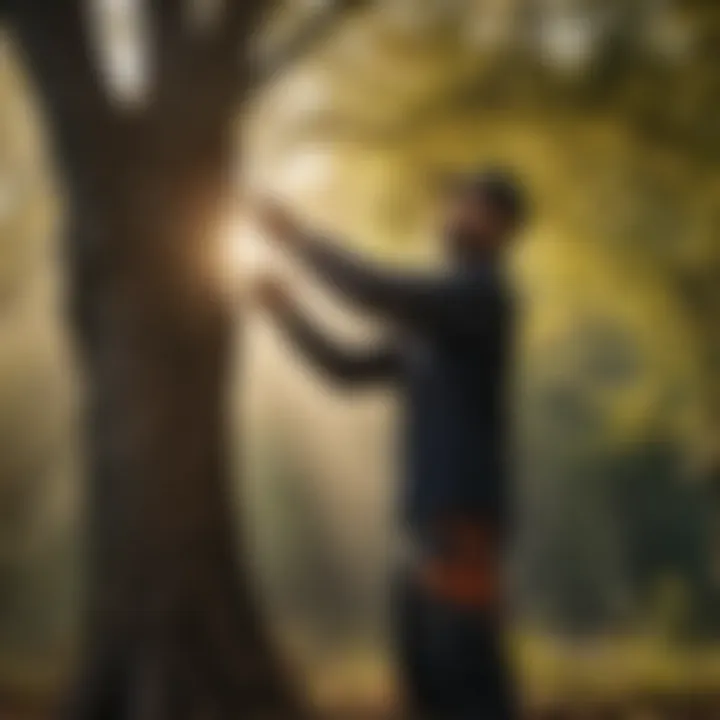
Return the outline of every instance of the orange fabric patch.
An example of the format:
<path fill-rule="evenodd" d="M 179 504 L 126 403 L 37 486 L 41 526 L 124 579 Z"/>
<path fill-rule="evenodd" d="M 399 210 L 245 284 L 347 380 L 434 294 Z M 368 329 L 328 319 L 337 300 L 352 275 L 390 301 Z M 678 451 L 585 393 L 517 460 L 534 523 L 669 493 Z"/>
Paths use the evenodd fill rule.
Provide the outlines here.
<path fill-rule="evenodd" d="M 421 582 L 435 597 L 463 607 L 485 611 L 496 607 L 500 598 L 501 590 L 499 552 L 496 533 L 479 521 L 463 518 L 449 518 L 438 523 L 434 536 L 440 543 L 439 552 L 429 559 L 421 570 Z"/>

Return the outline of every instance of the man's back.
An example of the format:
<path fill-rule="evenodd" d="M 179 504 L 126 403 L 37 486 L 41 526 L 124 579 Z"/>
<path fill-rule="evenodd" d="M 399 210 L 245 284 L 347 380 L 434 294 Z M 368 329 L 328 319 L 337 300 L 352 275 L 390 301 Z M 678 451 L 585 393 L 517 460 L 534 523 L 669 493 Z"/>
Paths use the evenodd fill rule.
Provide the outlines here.
<path fill-rule="evenodd" d="M 500 529 L 505 523 L 505 478 L 504 467 L 506 378 L 513 323 L 510 305 L 498 268 L 489 265 L 472 270 L 477 282 L 487 287 L 481 303 L 475 310 L 483 319 L 471 333 L 454 333 L 452 327 L 434 326 L 409 332 L 401 342 L 403 369 L 401 382 L 405 395 L 405 486 L 403 495 L 406 520 L 410 527 L 422 527 L 439 515 L 461 512 L 466 515 L 477 515 Z"/>

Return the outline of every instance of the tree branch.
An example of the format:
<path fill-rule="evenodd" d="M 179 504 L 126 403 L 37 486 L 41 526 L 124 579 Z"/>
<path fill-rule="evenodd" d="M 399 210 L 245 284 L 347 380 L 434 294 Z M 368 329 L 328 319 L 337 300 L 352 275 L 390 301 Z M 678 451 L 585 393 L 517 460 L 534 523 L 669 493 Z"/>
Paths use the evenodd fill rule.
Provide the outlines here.
<path fill-rule="evenodd" d="M 224 14 L 219 18 L 216 29 L 195 40 L 192 46 L 195 80 L 191 85 L 197 86 L 198 78 L 201 83 L 208 109 L 206 114 L 215 118 L 227 116 L 239 97 L 247 92 L 250 78 L 248 53 L 246 46 L 251 34 L 257 31 L 263 14 L 267 9 L 268 3 L 261 0 L 225 0 Z"/>
<path fill-rule="evenodd" d="M 226 0 L 225 16 L 223 20 L 223 29 L 220 40 L 232 53 L 256 30 L 262 16 L 270 3 L 259 0 Z"/>
<path fill-rule="evenodd" d="M 216 108 L 215 115 L 224 116 L 239 98 L 257 89 L 322 41 L 332 29 L 340 17 L 347 12 L 366 5 L 369 0 L 337 0 L 328 4 L 321 10 L 315 13 L 278 53 L 265 63 L 258 63 L 248 48 L 252 35 L 260 30 L 262 15 L 268 10 L 268 4 L 259 0 L 227 0 L 225 12 L 217 32 L 208 37 L 201 52 L 207 80 L 205 89 L 208 94 L 208 103 Z M 253 66 L 258 64 L 266 66 L 257 71 Z"/>
<path fill-rule="evenodd" d="M 154 40 L 154 49 L 158 75 L 162 76 L 173 63 L 177 55 L 179 47 L 182 42 L 184 13 L 184 3 L 180 0 L 149 0 L 149 10 Z"/>
<path fill-rule="evenodd" d="M 337 0 L 325 4 L 324 8 L 314 14 L 290 39 L 279 51 L 263 62 L 253 84 L 254 91 L 260 89 L 302 57 L 306 55 L 323 42 L 337 25 L 338 20 L 347 13 L 352 12 L 369 5 L 369 0 Z"/>
<path fill-rule="evenodd" d="M 51 116 L 53 130 L 60 135 L 61 143 L 81 144 L 90 139 L 99 125 L 109 119 L 111 112 L 93 59 L 88 35 L 86 31 L 82 0 L 35 0 L 31 2 L 17 0 L 6 3 L 8 24 L 19 42 L 19 48 Z"/>

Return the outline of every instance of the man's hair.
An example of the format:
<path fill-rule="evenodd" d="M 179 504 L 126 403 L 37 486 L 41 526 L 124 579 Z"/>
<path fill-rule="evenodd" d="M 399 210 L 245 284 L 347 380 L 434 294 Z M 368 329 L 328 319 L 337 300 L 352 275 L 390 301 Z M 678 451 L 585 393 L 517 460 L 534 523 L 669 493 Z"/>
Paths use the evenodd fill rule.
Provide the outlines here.
<path fill-rule="evenodd" d="M 522 225 L 529 219 L 530 211 L 526 190 L 518 178 L 510 171 L 503 168 L 496 167 L 485 169 L 474 175 L 471 179 L 469 190 L 489 200 L 491 204 L 503 213 L 516 225 Z"/>
<path fill-rule="evenodd" d="M 479 188 L 496 208 L 505 214 L 517 225 L 522 225 L 529 219 L 530 211 L 526 190 L 517 177 L 507 170 L 501 169 L 492 169 L 481 172 L 478 179 Z"/>
<path fill-rule="evenodd" d="M 488 200 L 492 205 L 505 215 L 516 225 L 520 226 L 528 221 L 530 214 L 530 206 L 525 187 L 513 172 L 505 168 L 492 166 L 482 169 L 476 172 L 450 178 L 450 188 L 472 197 Z"/>

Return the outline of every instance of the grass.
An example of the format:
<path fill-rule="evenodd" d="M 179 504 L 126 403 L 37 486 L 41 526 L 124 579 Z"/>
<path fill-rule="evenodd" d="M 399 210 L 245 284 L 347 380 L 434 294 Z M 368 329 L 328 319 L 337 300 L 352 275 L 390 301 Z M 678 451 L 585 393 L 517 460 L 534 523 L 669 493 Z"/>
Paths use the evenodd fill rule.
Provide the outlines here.
<path fill-rule="evenodd" d="M 601 704 L 623 705 L 636 700 L 671 698 L 680 702 L 692 698 L 717 698 L 718 706 L 712 717 L 720 719 L 720 645 L 674 646 L 654 637 L 606 638 L 591 642 L 574 643 L 525 632 L 511 641 L 512 655 L 524 699 L 530 707 L 545 707 L 557 705 L 590 706 Z M 313 693 L 321 706 L 349 706 L 363 702 L 380 707 L 392 706 L 396 694 L 388 661 L 374 650 L 368 648 L 357 652 L 344 662 L 317 663 L 310 677 Z"/>
<path fill-rule="evenodd" d="M 621 718 L 650 717 L 659 719 L 685 717 L 689 707 L 702 706 L 692 717 L 720 719 L 720 645 L 679 647 L 652 637 L 605 638 L 592 642 L 574 643 L 525 632 L 510 642 L 530 719 L 549 717 L 567 718 L 592 717 L 592 708 L 611 708 L 611 716 Z M 341 659 L 316 657 L 309 665 L 308 680 L 310 693 L 318 705 L 333 717 L 392 718 L 397 695 L 389 662 L 385 656 L 371 646 L 350 652 Z M 60 673 L 0 663 L 0 718 L 24 716 L 11 710 L 15 707 L 37 707 L 52 701 Z M 642 708 L 652 708 L 648 715 Z M 36 717 L 34 710 L 26 717 Z"/>
<path fill-rule="evenodd" d="M 579 697 L 590 699 L 619 699 L 631 696 L 720 694 L 720 645 L 707 646 L 697 645 L 682 647 L 671 645 L 657 638 L 642 637 L 615 638 L 575 644 L 538 636 L 526 635 L 514 642 L 519 675 L 526 695 L 531 702 L 544 702 Z"/>

